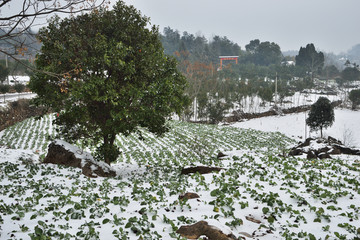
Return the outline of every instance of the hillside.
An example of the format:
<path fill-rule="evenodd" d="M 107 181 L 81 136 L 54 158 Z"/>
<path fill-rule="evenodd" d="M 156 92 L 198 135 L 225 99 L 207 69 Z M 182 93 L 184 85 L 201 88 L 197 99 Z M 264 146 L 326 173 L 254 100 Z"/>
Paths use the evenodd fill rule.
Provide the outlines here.
<path fill-rule="evenodd" d="M 123 149 L 120 161 L 113 165 L 119 175 L 115 178 L 103 179 L 91 179 L 82 175 L 78 169 L 39 164 L 38 160 L 48 147 L 47 135 L 53 133 L 51 122 L 53 116 L 49 115 L 40 120 L 28 119 L 0 133 L 0 144 L 9 146 L 0 148 L 0 183 L 0 217 L 1 239 L 37 239 L 42 236 L 50 236 L 55 239 L 182 239 L 176 232 L 180 227 L 204 220 L 226 232 L 232 232 L 236 237 L 266 239 L 326 239 L 355 239 L 360 237 L 360 200 L 359 179 L 360 163 L 356 158 L 344 155 L 324 160 L 307 160 L 302 157 L 284 157 L 284 152 L 296 142 L 279 133 L 265 132 L 248 129 L 192 124 L 180 122 L 170 122 L 172 130 L 162 138 L 158 138 L 147 132 L 143 132 L 144 141 L 140 141 L 135 135 L 126 138 L 119 136 L 116 143 Z M 202 175 L 198 173 L 186 175 L 181 174 L 182 168 L 191 166 L 207 166 L 222 167 L 222 171 Z M 187 192 L 199 194 L 198 199 L 179 200 L 179 196 Z M 220 150 L 228 156 L 221 159 L 215 158 Z"/>

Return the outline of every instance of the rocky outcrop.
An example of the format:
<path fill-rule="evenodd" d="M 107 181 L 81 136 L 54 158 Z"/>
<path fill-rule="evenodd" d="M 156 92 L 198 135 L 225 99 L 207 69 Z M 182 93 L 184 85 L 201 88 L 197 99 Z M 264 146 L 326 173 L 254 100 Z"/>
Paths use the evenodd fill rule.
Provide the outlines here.
<path fill-rule="evenodd" d="M 204 221 L 200 221 L 192 225 L 182 226 L 175 232 L 188 239 L 197 239 L 201 236 L 205 236 L 210 240 L 233 240 L 238 239 L 231 233 L 224 233 L 223 231 L 216 227 L 208 224 L 208 222 Z"/>
<path fill-rule="evenodd" d="M 70 144 L 60 140 L 57 140 L 49 144 L 48 152 L 43 162 L 44 164 L 49 163 L 62 165 L 66 166 L 79 168 L 82 169 L 82 173 L 87 176 L 94 178 L 99 176 L 102 177 L 116 177 L 116 172 L 109 165 L 103 162 L 98 162 L 94 160 L 92 156 L 88 153 L 84 152 L 76 147 L 71 145 Z"/>
<path fill-rule="evenodd" d="M 353 149 L 345 146 L 338 140 L 329 136 L 328 139 L 320 139 L 308 138 L 302 143 L 295 147 L 290 150 L 289 155 L 292 156 L 298 156 L 303 154 L 307 154 L 307 159 L 318 159 L 331 158 L 331 155 L 341 154 L 356 155 L 360 155 L 360 149 Z"/>

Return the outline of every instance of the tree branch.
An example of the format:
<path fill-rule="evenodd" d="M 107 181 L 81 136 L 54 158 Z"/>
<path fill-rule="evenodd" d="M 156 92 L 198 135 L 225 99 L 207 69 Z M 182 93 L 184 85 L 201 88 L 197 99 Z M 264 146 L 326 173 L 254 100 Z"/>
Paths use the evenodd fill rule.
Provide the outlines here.
<path fill-rule="evenodd" d="M 2 14 L 0 16 L 0 40 L 11 47 L 1 49 L 0 52 L 8 56 L 22 64 L 16 55 L 17 49 L 31 49 L 32 43 L 37 40 L 34 38 L 30 37 L 30 42 L 28 42 L 31 31 L 31 27 L 39 25 L 35 23 L 42 17 L 50 16 L 50 15 L 58 13 L 67 14 L 77 14 L 82 12 L 91 11 L 105 4 L 105 0 L 68 0 L 64 1 L 60 0 L 22 0 L 22 4 L 12 13 L 7 8 L 14 10 L 15 5 L 13 0 L 2 0 L 0 4 L 0 10 Z M 25 39 L 24 33 L 28 33 Z"/>

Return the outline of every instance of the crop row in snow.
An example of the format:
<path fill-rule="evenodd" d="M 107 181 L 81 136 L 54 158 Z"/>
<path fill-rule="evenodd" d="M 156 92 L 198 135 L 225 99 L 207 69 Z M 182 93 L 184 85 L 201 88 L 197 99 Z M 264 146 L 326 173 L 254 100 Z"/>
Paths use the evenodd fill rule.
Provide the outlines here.
<path fill-rule="evenodd" d="M 58 239 L 182 239 L 175 231 L 181 226 L 204 220 L 224 230 L 230 230 L 236 237 L 262 236 L 266 239 L 353 239 L 360 236 L 360 195 L 359 182 L 360 162 L 353 158 L 342 156 L 338 159 L 312 160 L 284 156 L 285 149 L 294 142 L 278 133 L 267 133 L 251 130 L 234 128 L 193 124 L 171 121 L 172 130 L 160 139 L 145 131 L 141 131 L 145 140 L 139 140 L 136 134 L 126 138 L 119 135 L 117 142 L 122 152 L 118 162 L 112 166 L 119 172 L 117 178 L 99 179 L 91 179 L 82 175 L 80 170 L 52 165 L 37 164 L 32 162 L 38 155 L 24 155 L 11 160 L 15 150 L 0 147 L 0 155 L 9 160 L 0 163 L 0 238 L 12 239 L 39 239 L 42 235 Z M 19 148 L 25 147 L 22 138 L 26 136 L 31 143 L 35 141 L 34 151 L 49 143 L 48 138 L 40 137 L 43 132 L 52 134 L 51 122 L 43 119 L 38 121 L 30 119 L 2 133 L 1 144 Z M 199 165 L 215 166 L 223 168 L 220 172 L 202 175 L 198 173 L 187 175 L 181 175 L 182 167 Z M 186 192 L 196 192 L 201 198 L 181 201 L 178 196 Z M 225 153 L 229 156 L 222 159 L 215 158 L 219 150 Z M 15 129 L 19 134 L 13 136 Z M 34 135 L 29 138 L 30 131 Z"/>

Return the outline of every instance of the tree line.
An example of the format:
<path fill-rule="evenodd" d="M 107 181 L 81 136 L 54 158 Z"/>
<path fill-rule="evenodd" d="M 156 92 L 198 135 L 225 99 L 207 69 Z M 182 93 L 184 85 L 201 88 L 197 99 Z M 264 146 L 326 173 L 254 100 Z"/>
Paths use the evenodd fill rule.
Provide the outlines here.
<path fill-rule="evenodd" d="M 244 104 L 245 99 L 251 101 L 257 95 L 263 103 L 270 102 L 274 99 L 275 89 L 275 79 L 277 79 L 277 98 L 281 104 L 286 96 L 292 96 L 295 91 L 301 91 L 308 88 L 314 88 L 315 78 L 326 80 L 335 79 L 339 85 L 345 85 L 349 82 L 360 78 L 359 66 L 355 63 L 347 62 L 345 68 L 341 71 L 334 65 L 325 65 L 325 54 L 316 49 L 312 42 L 301 48 L 295 57 L 283 56 L 280 46 L 273 42 L 266 41 L 262 42 L 258 39 L 252 40 L 246 45 L 244 50 L 237 44 L 225 37 L 215 36 L 208 41 L 204 36 L 191 34 L 187 32 L 181 34 L 176 30 L 166 27 L 160 37 L 165 53 L 174 56 L 178 61 L 178 69 L 184 74 L 188 81 L 187 94 L 193 102 L 185 113 L 184 119 L 204 119 L 214 123 L 220 121 L 225 111 L 235 106 L 240 109 Z M 219 71 L 219 56 L 238 56 L 238 64 L 229 61 L 223 69 Z"/>

